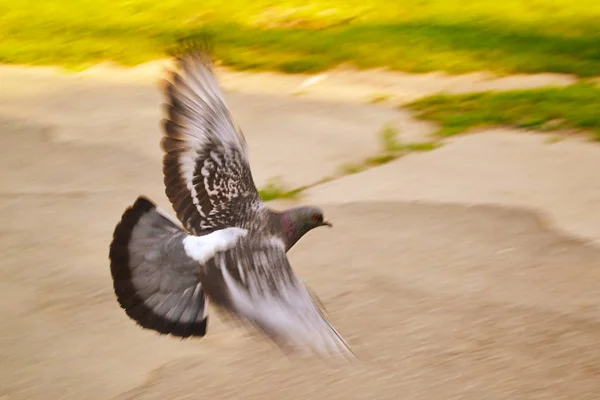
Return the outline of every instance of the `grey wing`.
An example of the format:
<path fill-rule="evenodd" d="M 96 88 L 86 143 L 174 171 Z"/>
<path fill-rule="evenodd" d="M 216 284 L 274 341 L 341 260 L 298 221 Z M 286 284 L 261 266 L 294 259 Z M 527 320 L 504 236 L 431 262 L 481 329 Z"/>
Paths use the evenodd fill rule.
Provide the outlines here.
<path fill-rule="evenodd" d="M 251 174 L 246 142 L 240 130 L 235 126 L 214 73 L 209 55 L 201 53 L 190 53 L 178 59 L 181 73 L 171 72 L 171 81 L 166 83 L 165 93 L 167 102 L 166 106 L 167 118 L 163 121 L 164 135 L 161 144 L 164 152 L 163 169 L 166 193 L 176 212 L 178 218 L 189 231 L 197 235 L 232 226 L 243 226 L 245 218 L 250 220 L 249 214 L 263 206 Z"/>
<path fill-rule="evenodd" d="M 282 243 L 277 239 L 256 239 L 245 237 L 238 240 L 235 246 L 225 251 L 218 252 L 204 265 L 202 282 L 211 301 L 258 327 L 277 343 L 287 345 L 301 351 L 309 351 L 323 356 L 340 355 L 352 358 L 352 353 L 344 340 L 326 318 L 308 289 L 296 276 L 291 268 Z"/>
<path fill-rule="evenodd" d="M 121 220 L 115 229 L 110 249 L 111 272 L 113 280 L 113 287 L 119 303 L 128 316 L 144 328 L 181 337 L 204 336 L 207 328 L 207 304 L 200 280 L 198 263 L 186 255 L 181 242 L 187 235 L 182 229 L 151 202 L 141 196 L 123 215 Z"/>

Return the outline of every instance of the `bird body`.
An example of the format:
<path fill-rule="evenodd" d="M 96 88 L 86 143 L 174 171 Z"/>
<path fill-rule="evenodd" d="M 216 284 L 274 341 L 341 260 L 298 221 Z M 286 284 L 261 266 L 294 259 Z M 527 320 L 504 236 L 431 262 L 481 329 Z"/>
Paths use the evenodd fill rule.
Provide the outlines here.
<path fill-rule="evenodd" d="M 222 310 L 256 326 L 277 343 L 326 355 L 351 355 L 349 347 L 321 312 L 316 299 L 294 273 L 285 254 L 307 232 L 319 226 L 332 226 L 323 217 L 322 211 L 315 207 L 298 207 L 280 212 L 270 209 L 261 200 L 252 178 L 246 141 L 240 129 L 234 124 L 214 74 L 210 56 L 201 52 L 192 52 L 179 57 L 180 72 L 173 72 L 164 87 L 167 100 L 162 142 L 165 191 L 176 213 L 177 221 L 142 195 L 125 212 L 115 230 L 110 248 L 111 272 L 118 301 L 129 317 L 146 329 L 182 337 L 206 335 L 208 300 Z"/>

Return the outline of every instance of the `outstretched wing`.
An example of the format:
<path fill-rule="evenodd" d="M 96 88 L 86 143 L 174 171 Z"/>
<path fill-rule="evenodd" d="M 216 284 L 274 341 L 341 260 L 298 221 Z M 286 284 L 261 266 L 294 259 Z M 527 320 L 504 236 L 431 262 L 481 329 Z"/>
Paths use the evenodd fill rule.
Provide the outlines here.
<path fill-rule="evenodd" d="M 214 73 L 210 56 L 199 52 L 193 52 L 178 58 L 181 73 L 171 72 L 171 82 L 166 82 L 165 92 L 167 118 L 163 121 L 164 135 L 161 144 L 164 152 L 163 169 L 166 193 L 176 212 L 178 218 L 189 231 L 197 235 L 228 227 L 242 227 L 262 205 L 250 171 L 247 144 L 240 130 L 235 126 Z"/>
<path fill-rule="evenodd" d="M 242 320 L 248 321 L 257 326 L 278 344 L 290 346 L 302 351 L 308 350 L 324 356 L 336 355 L 351 356 L 352 354 L 346 343 L 325 317 L 308 289 L 294 274 L 288 261 L 283 244 L 278 238 L 253 238 L 245 235 L 237 238 L 235 244 L 229 244 L 207 258 L 202 258 L 201 279 L 205 291 L 213 303 L 234 314 Z M 192 239 L 201 242 L 203 238 Z"/>
<path fill-rule="evenodd" d="M 187 234 L 182 228 L 173 222 L 149 200 L 141 197 L 125 211 L 120 222 L 116 227 L 110 247 L 110 264 L 114 290 L 119 303 L 129 317 L 145 328 L 162 333 L 181 337 L 204 336 L 207 328 L 207 303 L 201 286 L 198 262 L 186 255 L 183 246 L 183 241 Z"/>

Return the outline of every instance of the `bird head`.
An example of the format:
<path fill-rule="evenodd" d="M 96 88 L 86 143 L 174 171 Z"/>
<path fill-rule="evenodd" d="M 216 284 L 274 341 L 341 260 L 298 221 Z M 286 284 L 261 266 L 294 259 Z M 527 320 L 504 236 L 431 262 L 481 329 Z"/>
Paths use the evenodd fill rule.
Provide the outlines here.
<path fill-rule="evenodd" d="M 332 224 L 324 219 L 324 214 L 322 210 L 316 207 L 310 206 L 305 207 L 301 207 L 290 210 L 292 216 L 297 225 L 305 231 L 305 233 L 313 229 L 321 226 L 325 226 L 332 227 Z"/>
<path fill-rule="evenodd" d="M 332 227 L 333 225 L 328 221 L 324 219 L 323 211 L 316 207 L 308 206 L 290 209 L 282 213 L 282 227 L 286 236 L 287 248 L 291 248 L 299 239 L 312 229 L 322 226 Z"/>

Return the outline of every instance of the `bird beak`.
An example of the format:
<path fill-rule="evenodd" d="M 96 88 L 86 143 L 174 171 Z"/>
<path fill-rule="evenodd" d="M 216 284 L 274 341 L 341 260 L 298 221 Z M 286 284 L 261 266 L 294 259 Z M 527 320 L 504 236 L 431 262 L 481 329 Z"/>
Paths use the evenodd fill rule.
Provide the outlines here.
<path fill-rule="evenodd" d="M 333 227 L 332 223 L 328 221 L 323 221 L 322 225 L 330 227 Z"/>

